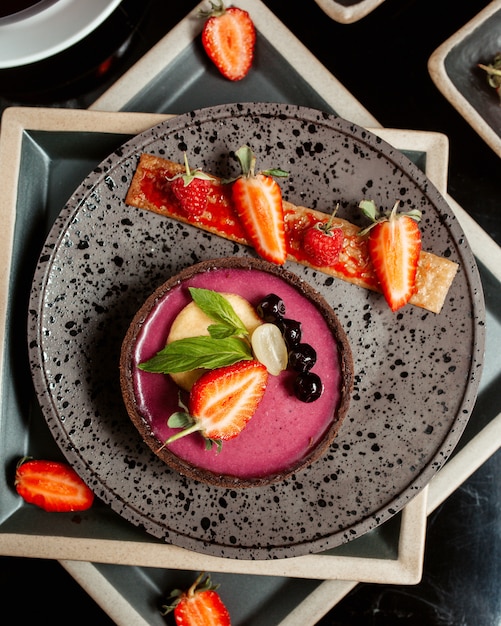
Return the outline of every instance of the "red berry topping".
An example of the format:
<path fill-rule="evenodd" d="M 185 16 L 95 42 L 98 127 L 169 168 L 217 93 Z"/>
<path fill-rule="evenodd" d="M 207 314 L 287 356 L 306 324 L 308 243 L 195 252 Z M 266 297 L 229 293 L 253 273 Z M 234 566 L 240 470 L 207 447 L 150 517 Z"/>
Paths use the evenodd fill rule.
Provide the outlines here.
<path fill-rule="evenodd" d="M 337 207 L 327 222 L 318 222 L 306 230 L 303 237 L 303 249 L 306 256 L 310 263 L 320 267 L 332 265 L 338 261 L 343 245 L 344 236 L 343 231 L 340 227 L 334 227 L 332 222 L 337 211 Z"/>
<path fill-rule="evenodd" d="M 206 209 L 210 190 L 214 180 L 211 176 L 199 170 L 190 170 L 186 154 L 184 154 L 185 168 L 185 173 L 175 176 L 171 181 L 171 190 L 178 201 L 181 208 L 188 217 L 195 218 L 200 217 Z"/>

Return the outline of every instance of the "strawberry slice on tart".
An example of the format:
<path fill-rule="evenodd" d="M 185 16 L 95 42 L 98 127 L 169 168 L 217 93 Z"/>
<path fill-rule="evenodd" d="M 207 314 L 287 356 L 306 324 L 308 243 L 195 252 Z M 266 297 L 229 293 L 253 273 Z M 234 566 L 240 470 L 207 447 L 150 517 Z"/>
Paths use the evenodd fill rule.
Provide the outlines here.
<path fill-rule="evenodd" d="M 239 435 L 254 414 L 266 390 L 268 378 L 268 371 L 265 365 L 256 360 L 244 360 L 231 365 L 208 371 L 195 381 L 191 390 L 187 410 L 175 413 L 169 418 L 168 425 L 174 428 L 182 428 L 182 430 L 171 436 L 165 443 L 165 446 L 180 438 L 199 431 L 206 440 L 206 447 L 210 448 L 215 442 L 220 449 L 222 441 L 230 440 Z"/>

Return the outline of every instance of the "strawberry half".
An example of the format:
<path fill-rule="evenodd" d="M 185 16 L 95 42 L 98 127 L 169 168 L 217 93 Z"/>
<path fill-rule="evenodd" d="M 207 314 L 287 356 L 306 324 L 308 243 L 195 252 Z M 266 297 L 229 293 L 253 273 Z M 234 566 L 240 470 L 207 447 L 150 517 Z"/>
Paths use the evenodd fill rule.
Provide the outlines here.
<path fill-rule="evenodd" d="M 255 166 L 256 158 L 249 146 L 243 146 L 236 152 L 243 174 L 233 182 L 232 195 L 235 210 L 251 243 L 259 255 L 270 262 L 281 265 L 287 260 L 287 250 L 282 195 L 280 187 L 272 176 L 287 176 L 288 172 L 278 169 L 267 170 L 255 175 Z"/>
<path fill-rule="evenodd" d="M 206 440 L 208 449 L 215 441 L 220 449 L 222 441 L 229 440 L 237 436 L 244 428 L 255 412 L 265 392 L 268 379 L 268 372 L 265 365 L 256 360 L 243 360 L 231 365 L 213 369 L 204 374 L 193 384 L 190 394 L 188 412 L 175 413 L 169 418 L 168 425 L 172 427 L 180 427 L 184 429 L 170 437 L 165 445 L 194 432 L 200 432 Z"/>
<path fill-rule="evenodd" d="M 217 3 L 211 1 L 211 11 L 201 11 L 200 15 L 206 19 L 202 32 L 202 44 L 208 56 L 225 78 L 234 81 L 240 80 L 246 76 L 252 64 L 253 60 L 256 37 L 255 29 L 252 19 L 245 10 L 235 7 L 226 8 L 221 0 Z"/>
<path fill-rule="evenodd" d="M 15 477 L 15 487 L 19 495 L 27 502 L 35 505 L 49 512 L 81 511 L 90 508 L 93 502 L 94 494 L 73 469 L 66 463 L 42 460 L 27 460 L 23 458 L 17 465 Z"/>
<path fill-rule="evenodd" d="M 371 261 L 385 299 L 393 312 L 407 304 L 416 290 L 416 277 L 421 248 L 421 234 L 417 223 L 421 218 L 421 211 L 415 210 L 400 214 L 396 212 L 400 201 L 396 202 L 391 212 L 386 215 L 378 216 L 375 205 L 372 201 L 362 201 L 359 205 L 363 213 L 373 221 L 372 225 L 362 231 L 361 236 L 369 232 L 368 248 Z"/>
<path fill-rule="evenodd" d="M 181 208 L 188 217 L 195 218 L 200 217 L 204 212 L 207 206 L 208 199 L 208 195 L 211 189 L 211 181 L 215 180 L 209 175 L 199 170 L 192 171 L 189 166 L 186 153 L 184 153 L 185 173 L 179 174 L 168 180 L 172 181 L 171 190 L 176 198 Z"/>
<path fill-rule="evenodd" d="M 176 589 L 172 591 L 168 599 L 171 603 L 162 607 L 161 615 L 166 615 L 173 611 L 175 621 L 177 626 L 230 626 L 231 622 L 229 613 L 217 591 L 220 585 L 213 585 L 208 575 L 203 579 L 205 573 L 201 573 L 187 591 Z"/>
<path fill-rule="evenodd" d="M 333 227 L 333 221 L 338 208 L 337 206 L 327 222 L 318 222 L 306 230 L 304 234 L 302 243 L 304 252 L 308 260 L 313 264 L 319 267 L 333 265 L 337 262 L 343 246 L 344 234 L 341 227 Z"/>

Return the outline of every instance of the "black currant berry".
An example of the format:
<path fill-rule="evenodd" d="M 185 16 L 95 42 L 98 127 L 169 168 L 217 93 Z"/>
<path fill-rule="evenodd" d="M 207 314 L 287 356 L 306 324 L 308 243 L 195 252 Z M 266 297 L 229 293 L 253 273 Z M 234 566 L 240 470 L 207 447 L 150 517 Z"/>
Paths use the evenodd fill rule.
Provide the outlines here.
<path fill-rule="evenodd" d="M 258 315 L 266 322 L 273 323 L 285 315 L 285 305 L 282 299 L 278 296 L 274 294 L 270 294 L 263 298 L 256 308 Z"/>
<path fill-rule="evenodd" d="M 289 349 L 291 349 L 299 344 L 302 336 L 302 332 L 301 323 L 295 320 L 287 318 L 280 318 L 276 323 L 282 334 L 286 344 Z"/>
<path fill-rule="evenodd" d="M 304 343 L 300 343 L 290 350 L 288 362 L 289 368 L 301 373 L 308 372 L 316 364 L 317 356 L 315 349 L 310 344 Z"/>
<path fill-rule="evenodd" d="M 298 375 L 294 381 L 294 392 L 297 398 L 301 401 L 307 403 L 317 400 L 323 394 L 323 385 L 319 376 L 312 372 L 305 372 Z"/>

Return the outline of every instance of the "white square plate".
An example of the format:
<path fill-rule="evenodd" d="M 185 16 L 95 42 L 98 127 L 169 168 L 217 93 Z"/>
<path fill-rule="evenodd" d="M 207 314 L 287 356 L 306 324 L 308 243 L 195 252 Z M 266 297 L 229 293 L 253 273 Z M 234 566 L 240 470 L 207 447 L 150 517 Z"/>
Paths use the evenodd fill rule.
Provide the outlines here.
<path fill-rule="evenodd" d="M 501 100 L 493 88 L 488 85 L 486 72 L 478 67 L 478 63 L 489 64 L 497 53 L 501 52 L 501 0 L 494 0 L 458 31 L 437 48 L 429 58 L 428 65 L 430 76 L 440 91 L 488 145 L 501 157 Z"/>
<path fill-rule="evenodd" d="M 315 0 L 318 6 L 332 19 L 340 23 L 347 24 L 353 23 L 361 19 L 370 13 L 380 5 L 385 0 L 342 0 L 338 1 L 334 0 Z"/>

